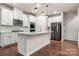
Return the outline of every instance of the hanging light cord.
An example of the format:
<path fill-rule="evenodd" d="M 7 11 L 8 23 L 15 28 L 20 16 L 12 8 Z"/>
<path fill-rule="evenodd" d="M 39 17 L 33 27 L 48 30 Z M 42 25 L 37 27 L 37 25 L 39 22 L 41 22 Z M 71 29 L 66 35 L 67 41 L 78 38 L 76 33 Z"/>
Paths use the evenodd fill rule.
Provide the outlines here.
<path fill-rule="evenodd" d="M 42 12 L 40 13 L 43 13 L 43 3 L 42 6 Z"/>
<path fill-rule="evenodd" d="M 46 10 L 47 8 L 46 14 L 48 17 L 48 5 L 46 5 Z"/>

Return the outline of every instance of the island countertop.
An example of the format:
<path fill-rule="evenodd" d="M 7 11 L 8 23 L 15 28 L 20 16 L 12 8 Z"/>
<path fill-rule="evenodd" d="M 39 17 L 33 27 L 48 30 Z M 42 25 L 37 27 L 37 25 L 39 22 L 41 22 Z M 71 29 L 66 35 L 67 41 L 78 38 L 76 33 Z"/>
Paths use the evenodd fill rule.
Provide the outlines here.
<path fill-rule="evenodd" d="M 18 34 L 25 35 L 34 35 L 43 34 L 47 34 L 52 32 L 18 32 Z"/>

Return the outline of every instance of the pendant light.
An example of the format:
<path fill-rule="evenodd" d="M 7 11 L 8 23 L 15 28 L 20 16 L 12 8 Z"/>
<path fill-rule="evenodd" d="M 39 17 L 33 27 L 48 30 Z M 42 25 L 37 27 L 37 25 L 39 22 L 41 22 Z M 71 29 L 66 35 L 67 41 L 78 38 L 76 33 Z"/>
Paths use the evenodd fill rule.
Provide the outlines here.
<path fill-rule="evenodd" d="M 37 12 L 37 7 L 35 7 L 35 12 Z"/>
<path fill-rule="evenodd" d="M 42 10 L 41 15 L 43 16 L 44 15 L 43 8 L 43 3 L 42 6 Z"/>
<path fill-rule="evenodd" d="M 47 9 L 46 13 L 46 16 L 48 16 L 48 5 L 46 5 L 46 11 Z"/>
<path fill-rule="evenodd" d="M 46 13 L 45 15 L 44 10 L 43 6 L 44 8 L 43 4 L 42 2 L 41 7 L 42 10 L 40 15 L 44 16 L 48 16 L 48 5 L 44 6 L 46 7 Z M 37 14 L 39 8 L 37 8 L 41 5 L 39 4 L 35 4 L 34 10 L 31 11 L 36 14 Z"/>
<path fill-rule="evenodd" d="M 37 4 L 35 4 L 34 10 L 32 10 L 33 13 L 37 13 Z"/>

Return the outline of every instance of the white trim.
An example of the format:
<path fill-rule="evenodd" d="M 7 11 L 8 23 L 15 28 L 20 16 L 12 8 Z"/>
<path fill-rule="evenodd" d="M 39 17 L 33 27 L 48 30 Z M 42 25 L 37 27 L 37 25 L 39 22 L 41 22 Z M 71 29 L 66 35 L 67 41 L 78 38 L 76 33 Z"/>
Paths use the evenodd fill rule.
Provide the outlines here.
<path fill-rule="evenodd" d="M 77 40 L 65 39 L 64 40 L 74 41 L 79 42 Z"/>
<path fill-rule="evenodd" d="M 61 36 L 62 36 L 61 39 L 62 43 L 64 40 L 64 18 L 63 20 L 64 16 L 64 14 L 65 13 L 61 12 L 61 17 L 62 23 L 62 27 L 61 31 L 62 29 L 61 33 L 62 31 Z"/>
<path fill-rule="evenodd" d="M 50 43 L 50 42 L 51 41 L 47 42 L 38 48 L 37 48 L 30 52 L 25 55 L 29 56 L 38 50 L 42 48 Z"/>

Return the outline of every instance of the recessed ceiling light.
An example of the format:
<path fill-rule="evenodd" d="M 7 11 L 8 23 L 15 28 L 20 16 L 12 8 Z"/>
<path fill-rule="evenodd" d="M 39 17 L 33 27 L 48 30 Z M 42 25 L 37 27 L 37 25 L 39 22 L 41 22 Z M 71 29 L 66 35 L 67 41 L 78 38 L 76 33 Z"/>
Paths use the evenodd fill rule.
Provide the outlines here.
<path fill-rule="evenodd" d="M 54 13 L 55 14 L 57 14 L 56 10 Z"/>
<path fill-rule="evenodd" d="M 39 7 L 40 6 L 39 2 L 37 5 L 36 3 L 36 7 Z"/>

